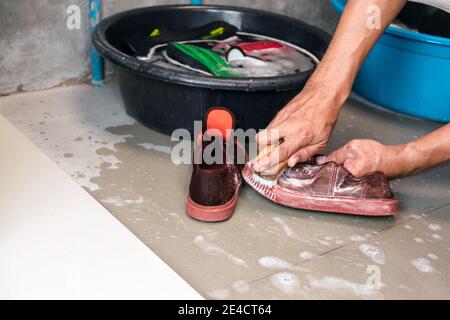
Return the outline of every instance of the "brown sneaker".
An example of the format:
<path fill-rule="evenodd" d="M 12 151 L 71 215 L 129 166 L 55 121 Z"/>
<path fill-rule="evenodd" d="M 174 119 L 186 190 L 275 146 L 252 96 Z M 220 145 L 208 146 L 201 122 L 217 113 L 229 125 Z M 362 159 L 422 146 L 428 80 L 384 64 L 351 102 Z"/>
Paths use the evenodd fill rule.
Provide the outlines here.
<path fill-rule="evenodd" d="M 190 183 L 186 207 L 186 213 L 191 217 L 197 220 L 211 222 L 215 222 L 227 220 L 233 215 L 239 193 L 243 180 L 241 176 L 243 165 L 237 165 L 237 152 L 246 152 L 238 144 L 227 136 L 227 129 L 234 129 L 234 117 L 230 110 L 223 108 L 212 108 L 207 112 L 205 123 L 205 130 L 216 129 L 214 139 L 220 139 L 222 148 L 221 152 L 224 158 L 223 164 L 206 164 L 201 160 L 201 164 L 193 164 L 193 171 Z M 229 143 L 235 143 L 235 153 L 230 159 L 229 163 L 226 163 L 226 145 Z M 197 139 L 196 146 L 200 148 L 202 152 L 211 142 L 202 141 L 202 139 Z"/>
<path fill-rule="evenodd" d="M 382 172 L 371 173 L 360 178 L 356 178 L 342 166 L 333 162 L 317 165 L 315 156 L 307 162 L 298 164 L 292 168 L 286 168 L 272 183 L 254 174 L 249 163 L 244 167 L 243 174 L 245 181 L 265 197 L 277 203 L 294 208 L 359 215 L 382 216 L 395 215 L 398 209 L 398 202 L 391 191 L 388 179 Z"/>

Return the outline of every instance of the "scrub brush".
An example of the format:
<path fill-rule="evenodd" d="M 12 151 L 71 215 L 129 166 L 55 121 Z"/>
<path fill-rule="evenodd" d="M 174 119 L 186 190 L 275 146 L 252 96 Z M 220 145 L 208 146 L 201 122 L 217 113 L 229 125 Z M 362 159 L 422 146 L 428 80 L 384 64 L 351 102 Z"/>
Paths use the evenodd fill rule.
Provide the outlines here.
<path fill-rule="evenodd" d="M 257 191 L 262 194 L 272 199 L 272 201 L 276 194 L 272 191 L 273 187 L 277 184 L 277 180 L 280 175 L 287 165 L 288 160 L 284 160 L 275 166 L 271 168 L 264 171 L 258 173 L 253 170 L 251 163 L 247 163 L 242 172 L 244 180 L 252 187 Z M 277 144 L 273 144 L 268 146 L 260 152 L 254 161 L 257 161 L 263 157 L 271 153 L 273 149 L 283 142 L 281 141 Z"/>

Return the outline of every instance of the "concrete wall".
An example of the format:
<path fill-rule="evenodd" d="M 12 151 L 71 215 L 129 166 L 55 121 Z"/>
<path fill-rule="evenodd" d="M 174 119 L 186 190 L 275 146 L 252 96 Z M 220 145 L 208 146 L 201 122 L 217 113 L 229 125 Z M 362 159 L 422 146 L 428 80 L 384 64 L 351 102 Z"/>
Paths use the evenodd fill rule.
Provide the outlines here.
<path fill-rule="evenodd" d="M 85 78 L 89 73 L 89 54 L 90 46 L 88 28 L 88 0 L 8 0 L 0 2 L 0 69 L 0 94 L 5 94 L 17 91 L 24 91 L 42 89 L 58 85 L 69 80 Z M 303 20 L 330 32 L 334 29 L 337 20 L 337 16 L 328 0 L 248 0 L 244 1 L 230 0 L 207 0 L 206 4 L 224 4 L 250 7 L 283 13 Z M 104 17 L 131 8 L 162 4 L 190 3 L 186 0 L 103 0 Z M 69 5 L 78 5 L 81 9 L 82 13 L 81 30 L 70 30 L 66 27 L 67 15 L 66 10 Z"/>

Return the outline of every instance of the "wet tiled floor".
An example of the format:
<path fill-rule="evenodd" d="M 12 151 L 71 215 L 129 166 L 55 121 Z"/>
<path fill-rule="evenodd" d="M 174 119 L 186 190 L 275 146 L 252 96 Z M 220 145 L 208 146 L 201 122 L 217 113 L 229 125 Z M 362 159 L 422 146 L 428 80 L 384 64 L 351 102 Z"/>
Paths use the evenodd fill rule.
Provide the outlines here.
<path fill-rule="evenodd" d="M 365 299 L 420 298 L 450 298 L 450 166 L 443 166 L 416 176 L 392 181 L 392 186 L 400 202 L 400 210 L 396 218 L 372 218 L 320 213 L 286 208 L 271 203 L 247 186 L 242 190 L 234 217 L 227 222 L 216 224 L 203 223 L 191 220 L 183 213 L 191 168 L 185 165 L 176 166 L 171 162 L 170 148 L 173 144 L 168 137 L 143 126 L 126 115 L 115 83 L 111 82 L 101 89 L 94 89 L 86 84 L 0 98 L 0 112 L 16 126 L 128 228 L 206 298 L 271 298 L 275 299 L 348 298 Z M 328 148 L 333 149 L 354 138 L 370 138 L 391 144 L 405 142 L 437 128 L 439 124 L 404 117 L 368 106 L 362 102 L 352 99 L 346 103 Z"/>

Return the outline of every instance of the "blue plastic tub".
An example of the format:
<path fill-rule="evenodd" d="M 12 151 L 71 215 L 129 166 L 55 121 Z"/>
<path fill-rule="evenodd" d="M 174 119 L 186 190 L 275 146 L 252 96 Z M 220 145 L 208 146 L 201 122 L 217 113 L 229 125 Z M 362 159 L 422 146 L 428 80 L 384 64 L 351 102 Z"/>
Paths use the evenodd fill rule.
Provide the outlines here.
<path fill-rule="evenodd" d="M 442 122 L 450 122 L 450 38 L 434 36 L 392 27 L 388 28 L 371 52 L 360 70 L 353 87 L 353 91 L 357 94 L 373 103 L 398 112 L 426 119 Z M 341 14 L 345 6 L 347 0 L 332 0 L 334 6 Z"/>

